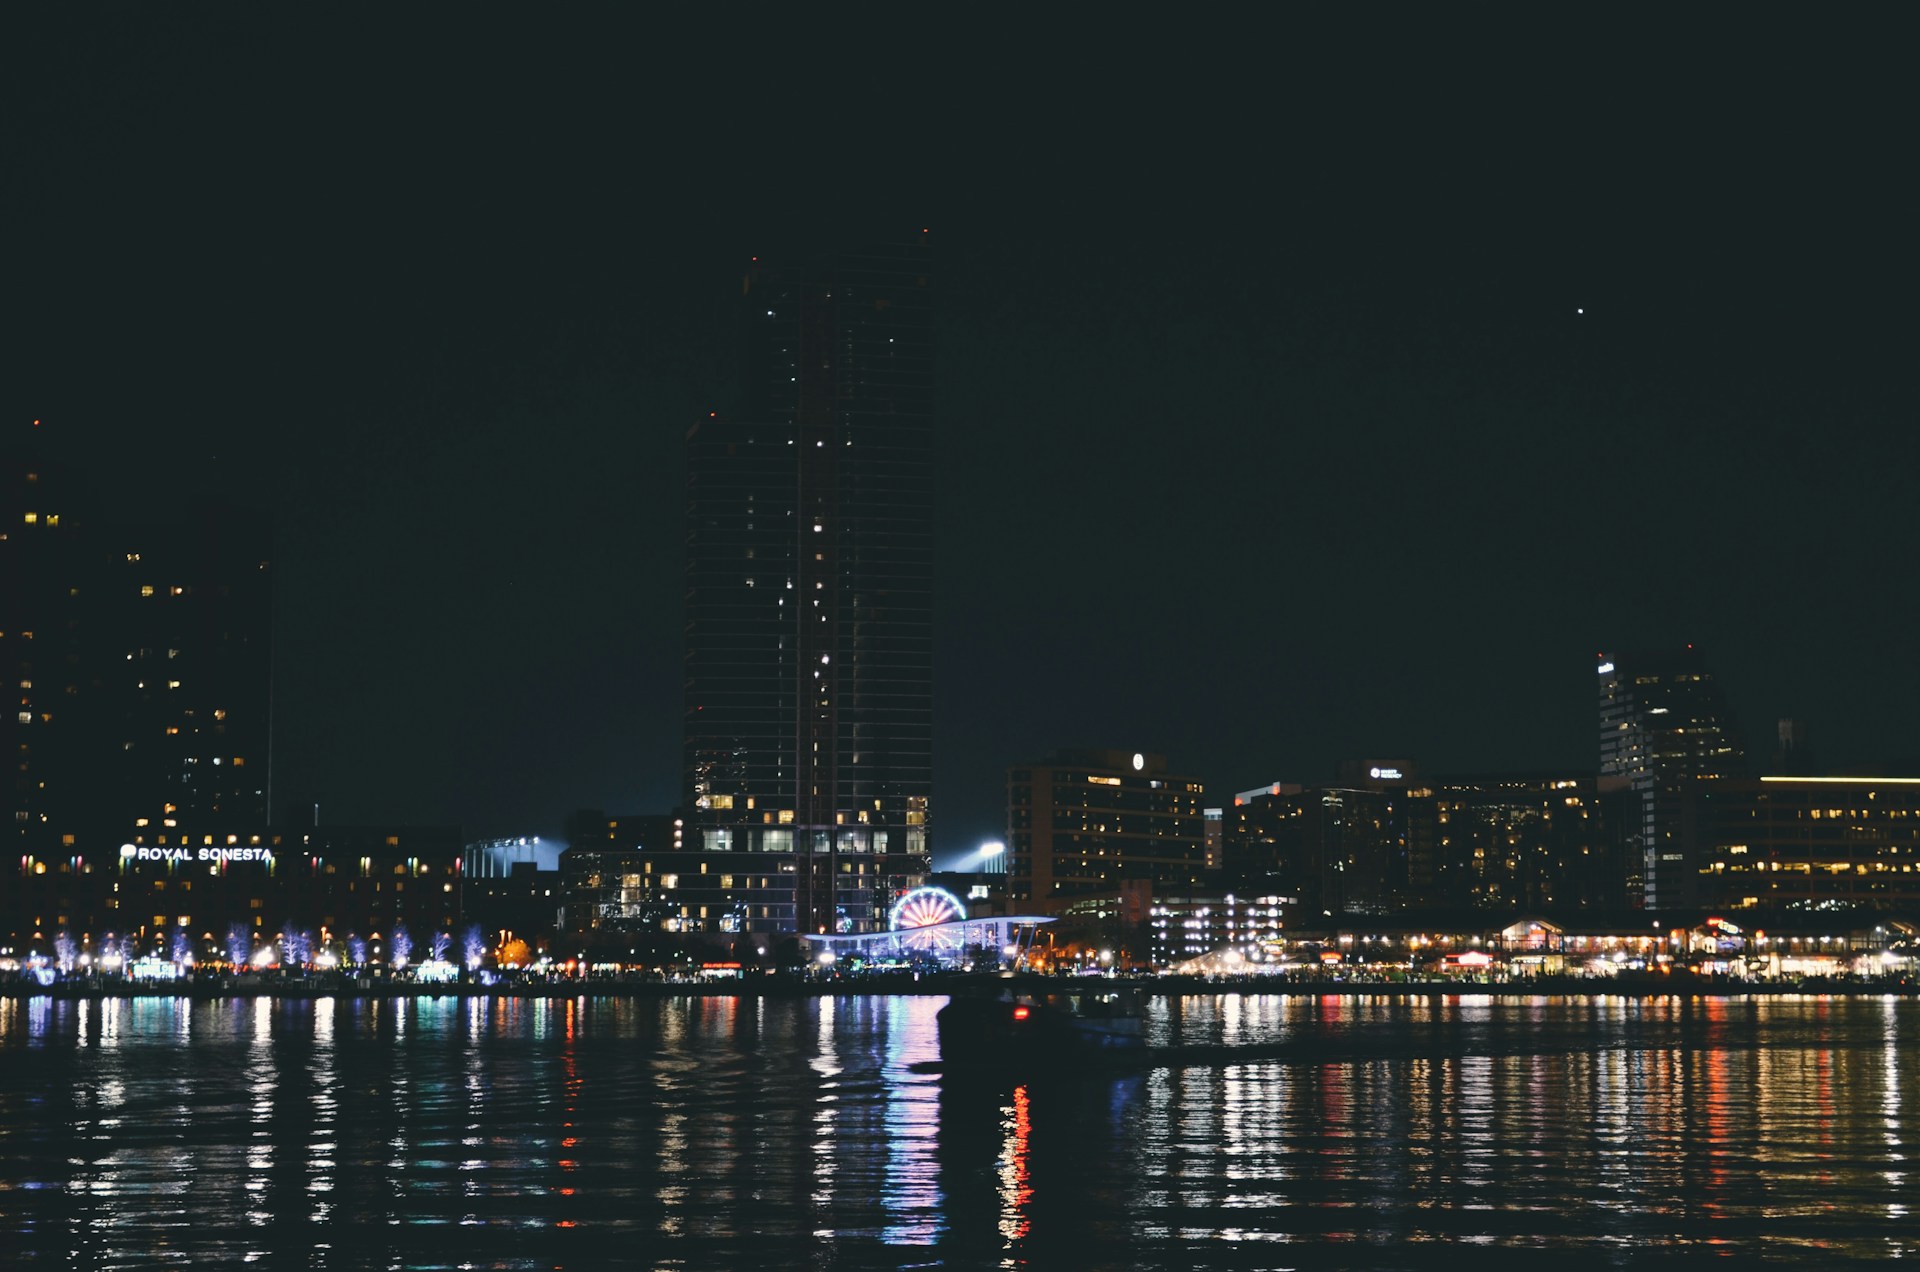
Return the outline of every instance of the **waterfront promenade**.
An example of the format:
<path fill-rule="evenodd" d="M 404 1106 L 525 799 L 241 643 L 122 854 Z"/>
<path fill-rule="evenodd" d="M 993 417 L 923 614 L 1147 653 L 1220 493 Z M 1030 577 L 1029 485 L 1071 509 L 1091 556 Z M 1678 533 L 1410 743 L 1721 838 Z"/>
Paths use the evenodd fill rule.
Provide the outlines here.
<path fill-rule="evenodd" d="M 1868 996 L 1920 996 L 1920 980 L 1910 976 L 1755 979 L 1698 976 L 1682 972 L 1609 977 L 1543 976 L 1482 980 L 1443 978 L 1377 979 L 1264 976 L 1185 976 L 1077 977 L 946 973 L 810 976 L 779 974 L 726 978 L 601 975 L 436 983 L 333 975 L 283 976 L 272 974 L 194 977 L 156 983 L 104 978 L 71 978 L 44 985 L 27 976 L 0 979 L 0 998 L 287 998 L 549 998 L 826 997 L 945 995 L 988 980 L 1018 992 L 1045 992 L 1095 984 L 1123 985 L 1143 995 L 1169 998 L 1224 995 L 1381 998 L 1587 996 L 1637 997 Z"/>

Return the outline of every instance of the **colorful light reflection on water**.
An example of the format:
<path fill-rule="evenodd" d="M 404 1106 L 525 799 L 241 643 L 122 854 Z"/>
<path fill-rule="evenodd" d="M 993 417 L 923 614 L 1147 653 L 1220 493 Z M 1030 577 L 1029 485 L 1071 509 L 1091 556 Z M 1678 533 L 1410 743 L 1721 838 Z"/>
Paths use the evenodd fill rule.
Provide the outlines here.
<path fill-rule="evenodd" d="M 1819 1267 L 1912 1254 L 1906 1161 L 1920 1003 L 1889 999 L 1371 999 L 1218 996 L 1155 1004 L 1155 1041 L 1299 1045 L 1287 1057 L 1116 1078 L 934 1073 L 936 998 L 748 999 L 0 1000 L 0 1246 L 9 1267 L 119 1268 L 270 1263 L 313 1268 L 888 1267 L 1386 1267 L 1546 1257 L 1625 1263 L 1720 1252 Z"/>

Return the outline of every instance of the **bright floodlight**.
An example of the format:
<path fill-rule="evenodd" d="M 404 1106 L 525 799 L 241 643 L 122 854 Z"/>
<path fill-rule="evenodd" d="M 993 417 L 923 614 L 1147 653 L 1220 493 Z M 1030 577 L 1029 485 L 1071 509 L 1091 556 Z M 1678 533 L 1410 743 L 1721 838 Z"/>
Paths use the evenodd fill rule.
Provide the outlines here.
<path fill-rule="evenodd" d="M 987 841 L 980 846 L 979 853 L 982 858 L 991 858 L 999 856 L 1005 852 L 1005 843 L 998 841 Z"/>

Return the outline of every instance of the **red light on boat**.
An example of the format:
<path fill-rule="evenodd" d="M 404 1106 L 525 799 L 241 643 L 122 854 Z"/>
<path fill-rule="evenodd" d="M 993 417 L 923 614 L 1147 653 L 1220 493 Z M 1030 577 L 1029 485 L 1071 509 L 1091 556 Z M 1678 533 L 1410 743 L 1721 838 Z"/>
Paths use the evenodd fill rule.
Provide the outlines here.
<path fill-rule="evenodd" d="M 1024 1020 L 1028 1018 L 1030 1014 L 1030 1008 L 1023 1005 L 1014 1007 L 1012 1014 L 1014 1020 Z"/>

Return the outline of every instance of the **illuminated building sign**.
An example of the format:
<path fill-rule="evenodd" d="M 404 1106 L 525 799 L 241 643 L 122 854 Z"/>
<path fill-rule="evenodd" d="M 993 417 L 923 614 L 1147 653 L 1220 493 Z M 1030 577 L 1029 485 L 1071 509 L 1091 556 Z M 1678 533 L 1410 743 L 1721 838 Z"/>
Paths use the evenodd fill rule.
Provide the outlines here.
<path fill-rule="evenodd" d="M 1599 674 L 1604 675 L 1611 673 L 1615 670 L 1613 662 L 1604 662 L 1599 665 L 1597 670 Z"/>
<path fill-rule="evenodd" d="M 122 845 L 120 854 L 123 860 L 170 862 L 184 862 L 195 861 L 215 863 L 271 862 L 272 854 L 269 848 L 256 846 L 244 847 L 227 847 L 175 848 Z"/>
<path fill-rule="evenodd" d="M 1369 771 L 1370 777 L 1374 779 L 1395 780 L 1403 779 L 1401 769 L 1388 767 L 1372 767 Z"/>

